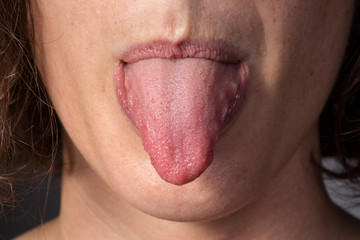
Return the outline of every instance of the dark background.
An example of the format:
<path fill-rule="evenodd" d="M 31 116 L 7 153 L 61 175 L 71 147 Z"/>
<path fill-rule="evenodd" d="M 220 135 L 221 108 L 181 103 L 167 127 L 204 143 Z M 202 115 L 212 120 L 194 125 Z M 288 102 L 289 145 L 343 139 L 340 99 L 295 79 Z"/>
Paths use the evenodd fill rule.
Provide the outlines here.
<path fill-rule="evenodd" d="M 20 186 L 15 186 L 15 192 L 28 192 L 28 194 L 21 194 L 15 198 L 19 201 L 13 205 L 15 206 L 4 206 L 5 216 L 1 216 L 0 221 L 0 239 L 3 240 L 11 239 L 26 231 L 39 225 L 43 222 L 45 222 L 57 216 L 59 212 L 60 200 L 60 194 L 61 176 L 52 176 L 51 178 L 47 177 L 39 182 L 34 183 L 34 186 L 29 186 L 21 188 Z"/>

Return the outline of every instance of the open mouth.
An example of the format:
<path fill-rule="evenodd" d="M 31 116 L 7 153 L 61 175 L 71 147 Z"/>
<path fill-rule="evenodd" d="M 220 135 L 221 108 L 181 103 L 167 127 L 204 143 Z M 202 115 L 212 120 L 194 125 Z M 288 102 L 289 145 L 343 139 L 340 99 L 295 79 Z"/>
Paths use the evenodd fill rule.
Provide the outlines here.
<path fill-rule="evenodd" d="M 215 144 L 223 127 L 231 121 L 239 110 L 245 96 L 248 74 L 246 66 L 229 47 L 206 43 L 188 42 L 178 45 L 171 44 L 164 42 L 135 46 L 125 53 L 123 59 L 115 68 L 115 84 L 120 104 L 129 119 L 134 123 L 142 137 L 144 147 L 150 157 L 152 164 L 162 179 L 172 184 L 181 185 L 192 181 L 201 175 L 212 162 Z"/>

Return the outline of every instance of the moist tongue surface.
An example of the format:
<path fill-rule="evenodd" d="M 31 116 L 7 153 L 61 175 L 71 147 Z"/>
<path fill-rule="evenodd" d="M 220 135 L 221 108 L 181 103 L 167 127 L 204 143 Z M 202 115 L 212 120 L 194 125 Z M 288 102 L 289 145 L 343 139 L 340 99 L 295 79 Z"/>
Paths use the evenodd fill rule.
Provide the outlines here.
<path fill-rule="evenodd" d="M 142 137 L 144 147 L 150 156 L 152 164 L 160 176 L 166 181 L 178 185 L 187 183 L 198 177 L 212 162 L 214 147 L 228 111 L 237 95 L 239 84 L 239 74 L 238 65 L 224 64 L 208 60 L 191 58 L 174 60 L 153 58 L 125 65 L 124 70 L 125 79 L 122 93 L 120 93 L 121 104 L 129 117 L 137 127 Z"/>

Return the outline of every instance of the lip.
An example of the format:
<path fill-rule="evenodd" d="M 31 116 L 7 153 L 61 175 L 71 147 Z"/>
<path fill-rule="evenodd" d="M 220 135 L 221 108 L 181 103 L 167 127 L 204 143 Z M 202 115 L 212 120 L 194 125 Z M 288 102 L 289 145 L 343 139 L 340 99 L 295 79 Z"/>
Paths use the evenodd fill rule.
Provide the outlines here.
<path fill-rule="evenodd" d="M 243 61 L 243 56 L 233 47 L 227 44 L 210 42 L 204 41 L 186 41 L 179 43 L 174 43 L 169 41 L 163 40 L 146 43 L 135 44 L 126 49 L 120 57 L 121 61 L 126 64 L 134 63 L 139 61 L 148 59 L 152 58 L 171 59 L 197 58 L 210 60 L 226 64 L 238 64 Z"/>
<path fill-rule="evenodd" d="M 242 105 L 247 91 L 247 87 L 249 79 L 249 70 L 246 61 L 246 54 L 227 44 L 202 41 L 185 41 L 179 44 L 164 40 L 162 41 L 156 41 L 145 43 L 141 43 L 135 44 L 126 49 L 118 58 L 118 60 L 115 65 L 115 83 L 120 100 L 124 97 L 122 92 L 125 92 L 125 82 L 124 69 L 126 65 L 153 58 L 166 59 L 173 59 L 196 58 L 213 61 L 223 64 L 227 64 L 232 65 L 237 68 L 243 68 L 241 81 L 239 85 L 238 93 L 241 93 L 242 97 L 236 105 L 237 110 L 234 110 L 231 119 L 228 119 L 222 127 L 219 137 L 220 138 L 231 128 L 234 123 L 234 119 L 238 117 L 240 105 Z M 130 120 L 134 128 L 137 129 L 134 122 Z"/>

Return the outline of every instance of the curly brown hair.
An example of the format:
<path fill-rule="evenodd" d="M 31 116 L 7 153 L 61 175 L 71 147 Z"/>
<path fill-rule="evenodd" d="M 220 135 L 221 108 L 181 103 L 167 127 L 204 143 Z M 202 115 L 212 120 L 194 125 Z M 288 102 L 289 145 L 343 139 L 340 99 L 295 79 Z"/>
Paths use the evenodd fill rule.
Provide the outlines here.
<path fill-rule="evenodd" d="M 30 12 L 30 0 L 0 0 L 0 151 L 0 205 L 13 202 L 16 198 L 13 189 L 13 184 L 20 182 L 26 182 L 53 172 L 57 169 L 61 169 L 61 161 L 57 150 L 61 148 L 59 140 L 61 127 L 39 75 L 34 60 L 33 50 L 34 44 L 33 21 Z M 355 10 L 353 24 L 345 59 L 336 84 L 326 106 L 323 111 L 320 120 L 321 144 L 323 156 L 335 156 L 344 167 L 337 172 L 325 171 L 339 178 L 348 179 L 354 182 L 360 178 L 360 43 L 360 19 Z M 358 0 L 355 9 L 360 7 Z"/>
<path fill-rule="evenodd" d="M 358 183 L 360 175 L 360 1 L 356 1 L 351 31 L 346 52 L 338 78 L 326 105 L 320 117 L 320 124 L 321 148 L 323 156 L 334 156 L 341 164 L 342 168 L 338 172 L 322 169 L 330 175 L 342 179 L 347 179 L 351 182 Z"/>
<path fill-rule="evenodd" d="M 30 12 L 30 0 L 16 0 L 12 1 L 0 0 L 0 7 L 0 197 L 1 211 L 5 204 L 12 203 L 16 198 L 13 187 L 14 183 L 28 182 L 53 172 L 57 165 L 58 131 L 56 115 L 39 76 L 33 57 L 33 47 L 34 37 Z"/>

